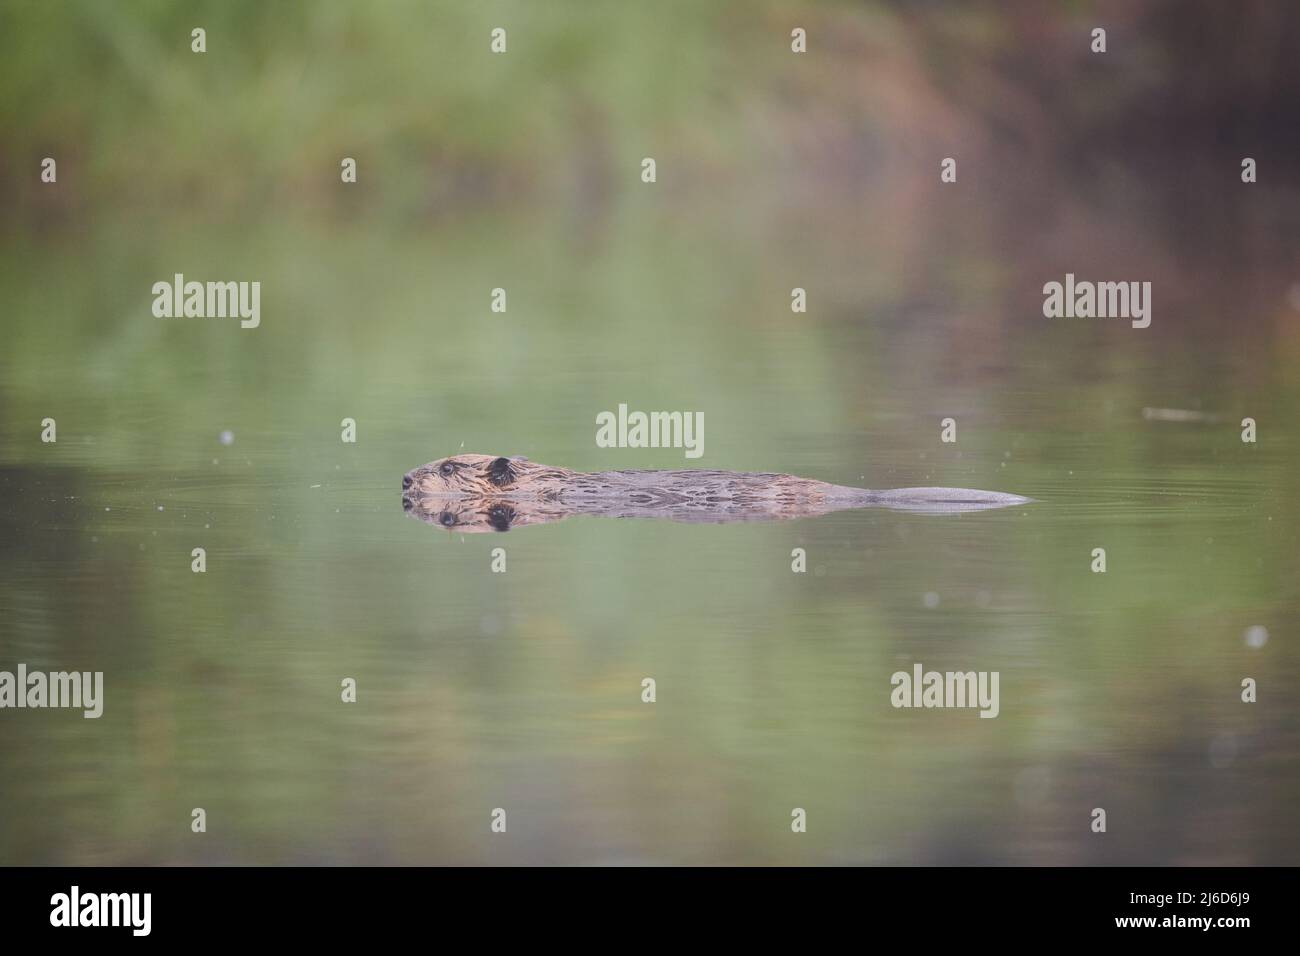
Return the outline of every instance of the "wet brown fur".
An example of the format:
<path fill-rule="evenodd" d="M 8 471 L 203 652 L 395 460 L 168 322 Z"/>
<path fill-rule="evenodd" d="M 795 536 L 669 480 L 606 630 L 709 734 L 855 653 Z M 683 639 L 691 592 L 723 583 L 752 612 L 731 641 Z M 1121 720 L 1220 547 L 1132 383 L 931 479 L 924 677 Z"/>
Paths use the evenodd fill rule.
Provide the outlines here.
<path fill-rule="evenodd" d="M 678 496 L 716 502 L 742 500 L 789 500 L 820 501 L 840 493 L 857 496 L 865 491 L 782 474 L 699 470 L 634 470 L 587 473 L 534 463 L 525 459 L 462 453 L 427 464 L 404 475 L 403 489 L 409 494 L 431 496 L 508 496 L 573 501 L 615 496 L 649 500 L 658 497 Z"/>

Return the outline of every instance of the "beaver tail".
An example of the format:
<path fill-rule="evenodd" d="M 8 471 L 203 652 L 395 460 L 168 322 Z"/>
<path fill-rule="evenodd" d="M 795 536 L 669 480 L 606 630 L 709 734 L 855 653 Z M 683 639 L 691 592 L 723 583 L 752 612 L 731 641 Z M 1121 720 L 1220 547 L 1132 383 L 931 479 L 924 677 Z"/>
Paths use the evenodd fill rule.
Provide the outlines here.
<path fill-rule="evenodd" d="M 1007 493 L 967 489 L 939 487 L 911 487 L 867 492 L 871 504 L 896 510 L 936 513 L 949 513 L 1007 507 L 1032 503 L 1035 499 Z"/>

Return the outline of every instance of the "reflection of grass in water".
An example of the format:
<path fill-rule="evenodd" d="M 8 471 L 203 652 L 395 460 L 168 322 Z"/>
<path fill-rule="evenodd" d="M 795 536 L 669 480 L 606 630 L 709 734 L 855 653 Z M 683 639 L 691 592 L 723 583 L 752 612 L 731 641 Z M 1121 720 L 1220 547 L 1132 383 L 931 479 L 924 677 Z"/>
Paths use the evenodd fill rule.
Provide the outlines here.
<path fill-rule="evenodd" d="M 754 368 L 777 375 L 762 391 L 781 398 L 776 425 L 829 420 L 836 414 L 833 395 L 825 388 L 828 357 L 805 341 L 793 350 L 779 297 L 755 332 L 736 336 L 731 315 L 754 315 L 753 291 L 737 289 L 718 259 L 708 263 L 661 246 L 617 251 L 594 267 L 553 249 L 536 256 L 549 234 L 516 237 L 503 258 L 490 236 L 467 236 L 453 245 L 444 239 L 385 239 L 373 232 L 328 238 L 271 228 L 245 240 L 149 233 L 149 247 L 97 241 L 92 252 L 33 257 L 5 283 L 20 313 L 47 315 L 46 322 L 18 324 L 8 359 L 16 420 L 40 411 L 53 388 L 78 407 L 76 431 L 99 436 L 92 461 L 107 468 L 193 447 L 193 434 L 247 422 L 240 434 L 277 426 L 325 436 L 346 413 L 366 422 L 367 436 L 419 443 L 405 455 L 452 451 L 463 439 L 517 441 L 534 452 L 578 440 L 589 457 L 596 412 L 626 400 L 655 407 L 704 408 L 713 420 L 744 420 Z M 263 328 L 243 331 L 234 321 L 152 318 L 147 288 L 176 269 L 172 262 L 220 263 L 190 274 L 257 275 L 263 283 Z M 143 432 L 119 414 L 122 400 L 162 414 L 155 427 Z M 504 318 L 488 312 L 488 290 L 509 275 L 510 311 Z M 92 270 L 75 284 L 56 280 L 76 261 Z M 85 343 L 81 354 L 67 356 L 69 340 Z"/>
<path fill-rule="evenodd" d="M 1188 699 L 1219 712 L 1225 641 L 1233 642 L 1236 607 L 1284 602 L 1286 592 L 1246 593 L 1258 577 L 1225 578 L 1191 615 L 1193 576 L 1177 587 L 1175 561 L 1193 575 L 1201 555 L 1175 540 L 1151 546 L 1152 531 L 1192 535 L 1188 521 L 1098 529 L 1096 523 L 1016 518 L 970 526 L 869 513 L 849 522 L 716 529 L 592 520 L 463 543 L 392 514 L 347 508 L 343 516 L 304 495 L 280 499 L 273 526 L 264 506 L 219 522 L 209 537 L 216 560 L 203 580 L 163 556 L 185 554 L 195 531 L 178 528 L 153 539 L 146 519 L 81 550 L 112 554 L 112 562 L 49 600 L 75 619 L 113 564 L 129 562 L 133 602 L 97 625 L 107 645 L 133 645 L 139 677 L 119 672 L 118 704 L 98 786 L 118 795 L 122 832 L 179 859 L 201 852 L 262 859 L 418 858 L 423 847 L 474 860 L 484 851 L 464 833 L 480 823 L 466 807 L 551 788 L 547 827 L 573 831 L 575 848 L 631 845 L 643 853 L 691 854 L 690 845 L 752 858 L 786 858 L 769 816 L 812 803 L 820 825 L 800 852 L 897 854 L 905 833 L 951 818 L 1007 826 L 1000 782 L 1014 767 L 1101 752 L 1120 770 L 1145 749 L 1179 740 Z M 885 708 L 887 678 L 903 657 L 938 667 L 994 667 L 1004 671 L 1004 712 L 993 735 L 976 719 L 901 720 Z M 221 836 L 203 849 L 167 836 L 161 821 L 198 790 L 210 813 L 225 817 Z M 103 807 L 69 794 L 56 799 L 51 821 L 72 819 L 102 833 Z M 1105 579 L 1083 574 L 1077 541 L 1101 533 L 1115 562 Z M 347 716 L 334 701 L 340 672 L 359 677 L 365 707 Z M 785 559 L 791 539 L 808 548 L 827 575 L 790 576 Z M 660 679 L 660 703 L 648 718 L 635 698 L 642 674 Z M 511 555 L 509 576 L 487 575 L 487 547 L 505 545 Z M 583 820 L 595 793 L 621 809 L 602 825 Z M 53 779 L 41 770 L 8 785 L 15 801 Z M 69 755 L 106 742 L 76 734 L 51 746 Z M 1258 545 L 1229 535 L 1224 560 L 1241 562 Z M 918 595 L 932 585 L 945 591 L 939 611 L 921 611 Z M 986 611 L 972 599 L 979 588 L 997 595 Z M 137 537 L 150 553 L 131 559 Z M 537 768 L 520 776 L 524 754 Z"/>
<path fill-rule="evenodd" d="M 1023 767 L 1102 754 L 1109 774 L 1182 741 L 1187 700 L 1218 715 L 1234 695 L 1219 683 L 1242 626 L 1294 607 L 1295 473 L 1286 447 L 1252 448 L 1252 480 L 1242 480 L 1233 430 L 1157 428 L 1136 413 L 1149 398 L 1125 353 L 1101 354 L 1078 380 L 1057 349 L 1026 341 L 993 383 L 946 385 L 936 371 L 954 346 L 921 326 L 844 328 L 815 315 L 793 335 L 782 292 L 766 303 L 761 249 L 717 241 L 712 260 L 630 226 L 585 258 L 545 221 L 513 232 L 494 222 L 449 238 L 369 229 L 332 234 L 273 224 L 237 240 L 221 230 L 194 239 L 167 221 L 128 244 L 116 229 L 6 266 L 6 299 L 45 323 L 17 323 L 6 367 L 6 434 L 17 437 L 60 394 L 61 445 L 6 441 L 9 462 L 60 460 L 86 468 L 78 493 L 92 510 L 102 496 L 130 518 L 98 517 L 101 542 L 48 556 L 83 570 L 77 584 L 11 574 L 5 589 L 62 610 L 58 628 L 20 620 L 18 635 L 42 635 L 60 655 L 68 630 L 98 629 L 106 648 L 130 647 L 139 678 L 126 677 L 119 699 L 134 700 L 107 742 L 83 735 L 30 741 L 31 773 L 4 786 L 8 806 L 54 795 L 48 831 L 23 851 L 38 859 L 67 824 L 104 834 L 109 811 L 128 837 L 66 851 L 78 859 L 129 859 L 132 844 L 173 860 L 204 852 L 240 859 L 417 859 L 430 846 L 455 859 L 482 859 L 473 806 L 547 789 L 547 825 L 581 849 L 783 860 L 791 850 L 770 829 L 794 805 L 813 804 L 818 822 L 800 852 L 896 857 L 918 828 L 977 818 L 1004 835 L 1011 825 L 1001 785 Z M 590 444 L 594 411 L 619 401 L 707 410 L 711 465 L 785 467 L 793 442 L 879 485 L 880 465 L 971 486 L 1056 491 L 1035 517 L 944 525 L 889 515 L 732 530 L 586 521 L 464 544 L 401 518 L 394 493 L 399 472 L 468 438 L 580 467 L 610 464 Z M 935 666 L 1002 668 L 1007 704 L 993 740 L 978 722 L 901 722 L 882 707 L 899 655 Z M 267 282 L 262 329 L 149 317 L 147 288 L 179 259 Z M 36 761 L 37 743 L 75 762 L 92 746 L 112 755 L 89 791 L 63 789 Z M 203 804 L 235 831 L 199 848 L 167 829 L 176 804 Z M 923 412 L 944 402 L 972 412 L 956 457 L 937 453 Z M 1190 493 L 1186 513 L 1155 503 L 1070 513 L 1072 497 L 1128 502 L 1164 488 Z M 183 499 L 195 519 L 149 514 L 173 474 L 201 485 Z M 199 582 L 187 562 L 205 504 L 218 512 L 207 540 L 215 569 Z M 369 709 L 360 722 L 334 708 L 340 670 L 359 676 Z M 1218 501 L 1260 495 L 1260 475 L 1272 476 L 1271 526 Z M 642 674 L 657 675 L 672 705 L 643 718 L 635 692 Z M 796 579 L 785 558 L 794 541 L 809 548 L 829 576 Z M 503 542 L 511 554 L 509 585 L 485 573 L 487 548 Z M 510 274 L 511 313 L 491 317 L 485 291 Z M 1108 547 L 1113 568 L 1104 578 L 1084 573 L 1093 540 Z M 335 444 L 344 413 L 362 421 L 361 446 Z M 945 593 L 941 612 L 918 619 L 918 595 L 934 586 Z M 1290 663 L 1264 655 L 1252 670 L 1278 680 Z M 979 611 L 970 595 L 984 587 L 1008 608 Z M 594 790 L 611 810 L 597 826 L 585 820 Z M 1161 388 L 1201 388 L 1171 369 Z M 105 588 L 133 595 L 100 613 Z M 232 449 L 215 446 L 220 427 L 236 430 Z M 681 466 L 676 453 L 635 463 Z M 103 474 L 136 482 L 104 488 Z M 953 786 L 971 795 L 954 809 Z"/>

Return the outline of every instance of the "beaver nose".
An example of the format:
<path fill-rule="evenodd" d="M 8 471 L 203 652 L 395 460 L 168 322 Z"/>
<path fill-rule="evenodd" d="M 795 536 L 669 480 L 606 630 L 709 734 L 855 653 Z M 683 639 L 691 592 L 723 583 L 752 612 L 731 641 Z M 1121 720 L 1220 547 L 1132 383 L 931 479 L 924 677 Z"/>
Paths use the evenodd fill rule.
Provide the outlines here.
<path fill-rule="evenodd" d="M 404 475 L 402 480 L 402 484 L 403 490 L 409 489 L 413 483 L 413 479 L 408 475 Z"/>

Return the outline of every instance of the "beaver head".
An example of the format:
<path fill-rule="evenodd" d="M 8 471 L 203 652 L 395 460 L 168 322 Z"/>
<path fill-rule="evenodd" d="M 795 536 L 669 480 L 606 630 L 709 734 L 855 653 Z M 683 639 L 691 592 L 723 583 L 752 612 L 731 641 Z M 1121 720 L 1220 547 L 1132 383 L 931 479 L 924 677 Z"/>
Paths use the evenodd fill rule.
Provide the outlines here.
<path fill-rule="evenodd" d="M 402 481 L 403 493 L 410 495 L 449 496 L 492 496 L 514 491 L 536 471 L 545 470 L 521 457 L 510 458 L 477 454 L 459 454 L 431 462 L 404 474 Z"/>

